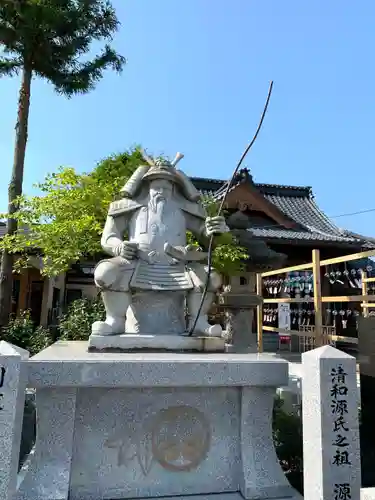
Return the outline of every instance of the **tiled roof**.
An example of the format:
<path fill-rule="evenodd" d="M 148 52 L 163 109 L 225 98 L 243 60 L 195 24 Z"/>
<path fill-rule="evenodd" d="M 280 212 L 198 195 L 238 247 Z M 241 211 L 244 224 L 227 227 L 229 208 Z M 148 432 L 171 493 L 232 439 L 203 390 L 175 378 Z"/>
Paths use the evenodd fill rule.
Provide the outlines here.
<path fill-rule="evenodd" d="M 295 230 L 286 229 L 275 223 L 275 225 L 265 224 L 258 226 L 252 223 L 249 230 L 256 237 L 267 239 L 280 240 L 331 242 L 346 244 L 356 244 L 357 246 L 368 245 L 366 238 L 342 230 L 335 225 L 330 220 L 319 208 L 314 200 L 311 187 L 289 186 L 253 183 L 261 194 L 284 214 L 298 224 L 299 228 Z M 228 181 L 192 177 L 191 179 L 195 186 L 204 194 L 211 194 L 217 199 L 221 199 L 227 189 Z M 230 190 L 245 182 L 252 182 L 251 175 L 246 171 L 241 171 Z"/>
<path fill-rule="evenodd" d="M 375 238 L 371 237 L 367 237 L 363 235 L 347 230 L 343 230 L 345 236 L 349 236 L 361 239 L 361 240 L 365 240 L 366 242 L 364 246 L 366 247 L 373 248 L 375 247 Z"/>
<path fill-rule="evenodd" d="M 221 187 L 227 182 L 223 180 L 204 178 L 194 177 L 190 177 L 190 179 L 196 188 L 204 195 L 211 195 L 213 194 L 221 188 Z"/>
<path fill-rule="evenodd" d="M 360 244 L 361 240 L 342 236 L 313 231 L 296 231 L 288 229 L 278 228 L 266 228 L 252 228 L 248 229 L 254 236 L 267 239 L 294 240 L 327 242 L 350 243 L 355 243 Z"/>
<path fill-rule="evenodd" d="M 312 196 L 312 188 L 309 186 L 306 187 L 270 184 L 254 183 L 254 185 L 258 190 L 258 191 L 265 195 L 277 195 L 299 197 Z M 197 189 L 203 193 L 201 194 L 210 194 L 220 198 L 220 194 L 224 192 L 229 181 L 225 180 L 196 177 L 189 177 Z M 245 182 L 253 179 L 247 170 L 243 169 L 234 181 L 232 187 L 233 188 L 237 187 L 241 182 Z"/>
<path fill-rule="evenodd" d="M 332 223 L 318 207 L 310 194 L 303 196 L 286 196 L 281 194 L 275 195 L 264 194 L 264 197 L 274 205 L 282 212 L 289 217 L 309 230 L 321 232 L 337 236 L 343 236 L 342 231 Z"/>

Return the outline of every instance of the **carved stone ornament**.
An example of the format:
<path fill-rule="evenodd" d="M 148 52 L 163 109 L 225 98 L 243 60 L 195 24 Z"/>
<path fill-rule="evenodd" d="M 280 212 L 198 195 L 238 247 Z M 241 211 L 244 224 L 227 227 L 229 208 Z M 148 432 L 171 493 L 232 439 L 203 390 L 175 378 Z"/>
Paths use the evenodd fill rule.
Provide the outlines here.
<path fill-rule="evenodd" d="M 115 450 L 117 454 L 117 467 L 129 466 L 131 462 L 136 461 L 143 476 L 148 476 L 156 461 L 162 468 L 172 472 L 185 472 L 195 469 L 206 457 L 210 449 L 211 441 L 211 432 L 210 425 L 205 415 L 197 409 L 186 405 L 168 407 L 159 411 L 144 422 L 139 425 L 135 432 L 131 431 L 128 436 L 114 436 L 105 440 L 104 447 Z"/>

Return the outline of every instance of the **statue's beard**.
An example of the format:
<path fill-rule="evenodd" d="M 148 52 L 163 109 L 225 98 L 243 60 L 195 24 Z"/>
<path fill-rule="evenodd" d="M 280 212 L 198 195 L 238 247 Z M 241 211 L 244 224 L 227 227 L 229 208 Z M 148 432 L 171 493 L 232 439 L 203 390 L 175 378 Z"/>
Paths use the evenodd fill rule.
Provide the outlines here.
<path fill-rule="evenodd" d="M 170 200 L 167 200 L 161 195 L 156 194 L 154 197 L 150 198 L 149 205 L 151 211 L 156 214 L 159 214 L 160 218 L 162 219 L 164 215 L 170 204 Z"/>

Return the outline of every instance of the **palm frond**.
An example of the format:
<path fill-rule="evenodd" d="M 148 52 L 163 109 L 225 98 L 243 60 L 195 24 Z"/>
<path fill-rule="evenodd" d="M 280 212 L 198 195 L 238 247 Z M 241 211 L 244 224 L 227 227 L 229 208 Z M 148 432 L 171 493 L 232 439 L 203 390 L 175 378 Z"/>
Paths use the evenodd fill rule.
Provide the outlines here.
<path fill-rule="evenodd" d="M 18 73 L 22 66 L 22 62 L 16 58 L 12 59 L 3 57 L 0 57 L 0 77 L 5 76 L 12 76 Z"/>

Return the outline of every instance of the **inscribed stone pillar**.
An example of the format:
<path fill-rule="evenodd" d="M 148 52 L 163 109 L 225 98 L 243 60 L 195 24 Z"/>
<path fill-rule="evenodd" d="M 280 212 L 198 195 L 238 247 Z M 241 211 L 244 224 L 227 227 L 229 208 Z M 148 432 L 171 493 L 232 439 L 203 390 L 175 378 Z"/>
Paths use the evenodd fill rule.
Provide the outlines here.
<path fill-rule="evenodd" d="M 304 500 L 360 500 L 361 475 L 358 414 L 359 402 L 356 375 L 356 362 L 355 358 L 330 346 L 325 346 L 302 354 L 303 373 L 302 392 L 303 432 L 304 490 Z"/>
<path fill-rule="evenodd" d="M 0 348 L 0 454 L 0 500 L 9 500 L 13 499 L 16 491 L 23 417 L 25 397 L 25 393 L 27 381 L 27 360 L 29 355 L 27 351 L 12 345 L 4 341 L 0 341 Z"/>
<path fill-rule="evenodd" d="M 360 367 L 360 382 L 361 404 L 361 433 L 362 461 L 362 482 L 364 486 L 373 485 L 373 469 L 374 465 L 373 460 L 375 445 L 374 416 L 375 412 L 375 400 L 374 396 L 375 392 L 375 318 L 372 316 L 368 317 L 358 317 L 358 359 Z"/>

